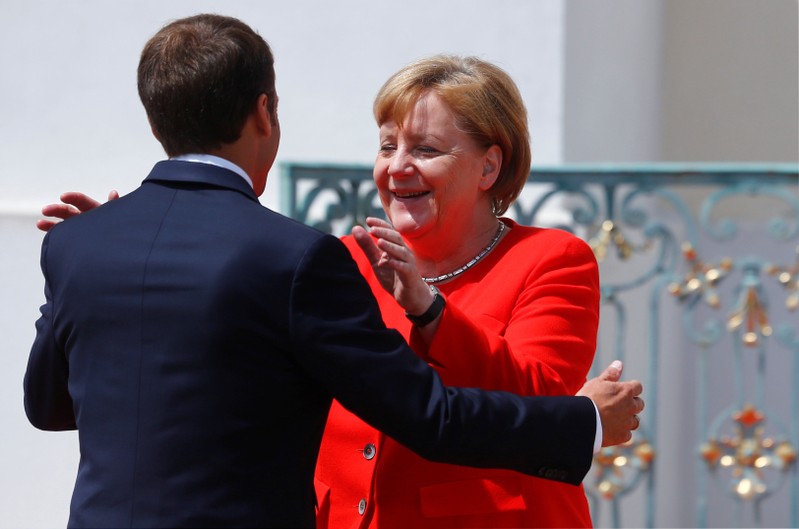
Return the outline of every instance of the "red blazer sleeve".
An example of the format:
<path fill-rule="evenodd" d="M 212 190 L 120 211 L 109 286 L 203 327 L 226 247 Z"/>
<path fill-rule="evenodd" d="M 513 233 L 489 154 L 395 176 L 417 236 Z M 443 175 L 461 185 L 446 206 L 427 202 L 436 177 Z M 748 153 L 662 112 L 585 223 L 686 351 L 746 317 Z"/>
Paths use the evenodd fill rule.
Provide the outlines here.
<path fill-rule="evenodd" d="M 586 243 L 578 238 L 561 231 L 536 229 L 535 235 L 513 244 L 494 262 L 477 282 L 480 296 L 461 295 L 468 287 L 456 287 L 448 298 L 446 284 L 441 287 L 448 302 L 433 341 L 428 349 L 414 328 L 410 337 L 412 348 L 436 366 L 445 383 L 493 389 L 502 389 L 526 395 L 574 394 L 582 385 L 593 361 L 596 344 L 600 297 L 598 268 L 594 255 Z"/>

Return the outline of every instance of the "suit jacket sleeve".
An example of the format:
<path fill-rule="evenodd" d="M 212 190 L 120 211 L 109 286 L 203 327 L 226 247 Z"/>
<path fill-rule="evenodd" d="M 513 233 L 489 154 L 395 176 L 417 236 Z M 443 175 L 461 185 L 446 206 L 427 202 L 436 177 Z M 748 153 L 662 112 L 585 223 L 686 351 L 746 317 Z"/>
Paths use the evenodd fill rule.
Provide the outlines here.
<path fill-rule="evenodd" d="M 560 481 L 579 483 L 590 467 L 595 429 L 595 410 L 589 399 L 580 397 L 522 397 L 509 393 L 445 387 L 433 369 L 413 353 L 398 333 L 385 328 L 378 308 L 369 288 L 343 245 L 335 237 L 323 237 L 308 249 L 295 274 L 290 301 L 290 332 L 297 361 L 345 407 L 373 426 L 430 460 L 481 467 L 505 468 Z"/>
<path fill-rule="evenodd" d="M 30 354 L 24 381 L 24 405 L 27 416 L 32 425 L 40 429 L 57 431 L 77 429 L 71 399 L 67 388 L 68 366 L 64 351 L 56 345 L 53 332 L 53 304 L 47 270 L 47 251 L 49 234 L 43 240 L 41 256 L 41 266 L 45 279 L 45 304 L 40 307 L 41 316 L 36 323 L 36 336 Z"/>

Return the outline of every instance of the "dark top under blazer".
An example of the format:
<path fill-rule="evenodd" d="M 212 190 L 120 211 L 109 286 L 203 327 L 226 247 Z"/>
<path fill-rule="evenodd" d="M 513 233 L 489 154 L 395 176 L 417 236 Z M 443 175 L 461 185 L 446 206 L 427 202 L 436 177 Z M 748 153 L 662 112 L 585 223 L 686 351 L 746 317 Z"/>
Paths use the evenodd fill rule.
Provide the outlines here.
<path fill-rule="evenodd" d="M 445 388 L 433 370 L 409 350 L 400 335 L 385 328 L 369 288 L 341 241 L 264 208 L 240 175 L 212 165 L 177 161 L 159 162 L 138 190 L 54 227 L 44 238 L 41 259 L 46 294 L 24 382 L 26 413 L 34 426 L 47 430 L 78 429 L 81 455 L 68 525 L 78 527 L 314 526 L 313 472 L 326 415 L 333 397 L 365 420 L 431 460 L 507 469 L 578 483 L 590 467 L 595 422 L 594 407 L 587 398 L 520 398 L 509 394 Z"/>

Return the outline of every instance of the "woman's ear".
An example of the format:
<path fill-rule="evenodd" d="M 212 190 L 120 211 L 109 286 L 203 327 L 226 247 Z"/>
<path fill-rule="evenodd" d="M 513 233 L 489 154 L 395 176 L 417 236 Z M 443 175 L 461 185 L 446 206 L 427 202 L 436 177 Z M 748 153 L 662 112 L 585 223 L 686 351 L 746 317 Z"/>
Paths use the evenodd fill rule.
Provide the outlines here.
<path fill-rule="evenodd" d="M 489 147 L 484 155 L 484 162 L 483 173 L 479 185 L 480 189 L 484 191 L 488 190 L 493 186 L 497 179 L 502 166 L 503 156 L 502 149 L 497 145 L 495 144 Z"/>

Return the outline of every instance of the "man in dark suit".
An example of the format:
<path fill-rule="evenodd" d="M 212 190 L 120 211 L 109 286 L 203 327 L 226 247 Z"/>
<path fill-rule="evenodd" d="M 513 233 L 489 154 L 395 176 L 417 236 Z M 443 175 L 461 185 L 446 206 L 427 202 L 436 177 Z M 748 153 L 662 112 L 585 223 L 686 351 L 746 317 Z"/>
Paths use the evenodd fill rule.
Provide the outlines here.
<path fill-rule="evenodd" d="M 138 190 L 50 229 L 43 242 L 41 261 L 46 295 L 24 382 L 26 413 L 34 426 L 48 430 L 78 429 L 81 456 L 68 525 L 76 527 L 314 526 L 313 468 L 332 397 L 378 428 L 430 459 L 454 463 L 505 468 L 578 484 L 590 466 L 599 412 L 605 445 L 628 439 L 643 405 L 638 382 L 616 382 L 617 372 L 589 382 L 582 397 L 523 398 L 508 394 L 444 387 L 433 370 L 410 351 L 400 336 L 384 327 L 376 302 L 341 242 L 269 210 L 258 203 L 278 148 L 280 134 L 271 50 L 261 37 L 237 19 L 200 14 L 167 25 L 145 45 L 138 71 L 139 91 L 154 133 L 171 159 L 157 164 Z"/>

